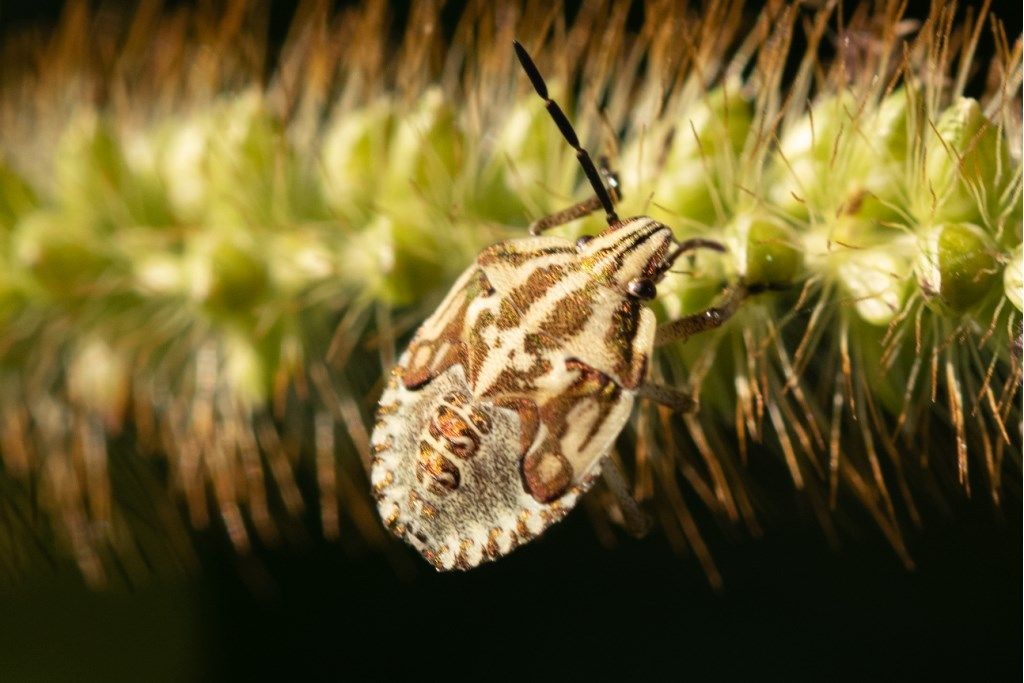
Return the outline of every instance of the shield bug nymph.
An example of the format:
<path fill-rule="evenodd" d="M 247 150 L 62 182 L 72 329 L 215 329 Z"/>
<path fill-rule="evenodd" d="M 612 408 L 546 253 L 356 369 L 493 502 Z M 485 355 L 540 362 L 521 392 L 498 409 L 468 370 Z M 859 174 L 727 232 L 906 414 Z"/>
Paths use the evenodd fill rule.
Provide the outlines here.
<path fill-rule="evenodd" d="M 691 409 L 690 398 L 677 390 L 645 381 L 653 347 L 721 324 L 734 306 L 712 309 L 657 327 L 654 315 L 644 302 L 656 296 L 656 286 L 680 255 L 697 248 L 724 250 L 716 241 L 697 239 L 677 242 L 670 228 L 645 216 L 618 219 L 613 202 L 619 197 L 616 176 L 598 170 L 557 103 L 550 99 L 541 74 L 521 44 L 514 42 L 516 56 L 559 130 L 574 150 L 595 196 L 532 224 L 529 237 L 501 242 L 482 251 L 415 335 L 393 371 L 379 404 L 372 440 L 372 486 L 382 519 L 391 531 L 411 544 L 439 569 L 467 569 L 496 558 L 529 541 L 567 513 L 594 482 L 638 395 L 681 410 Z M 600 209 L 606 212 L 607 228 L 597 235 L 574 242 L 540 233 Z"/>

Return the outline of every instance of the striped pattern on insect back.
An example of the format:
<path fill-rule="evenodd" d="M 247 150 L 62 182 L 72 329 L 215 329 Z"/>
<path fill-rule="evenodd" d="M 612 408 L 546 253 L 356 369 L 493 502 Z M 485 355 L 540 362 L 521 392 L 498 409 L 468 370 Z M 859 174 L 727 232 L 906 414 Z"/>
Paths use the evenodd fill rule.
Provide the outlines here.
<path fill-rule="evenodd" d="M 637 352 L 635 342 L 642 319 L 642 305 L 638 300 L 626 298 L 612 312 L 611 321 L 603 341 L 614 349 L 617 357 L 615 368 L 616 374 L 627 388 L 635 388 L 642 382 L 646 372 L 647 356 L 642 350 Z"/>
<path fill-rule="evenodd" d="M 485 250 L 477 260 L 489 281 L 495 285 L 497 295 L 475 301 L 466 315 L 467 376 L 477 396 L 494 396 L 534 392 L 546 385 L 546 378 L 552 371 L 563 371 L 566 357 L 592 358 L 594 367 L 630 390 L 640 383 L 647 360 L 644 351 L 633 348 L 642 305 L 624 295 L 607 277 L 594 277 L 594 268 L 601 270 L 629 263 L 641 244 L 651 248 L 651 238 L 666 230 L 655 223 L 639 225 L 629 221 L 631 229 L 597 237 L 587 247 L 592 268 L 575 248 L 559 238 L 534 238 L 505 242 Z M 655 258 L 661 258 L 668 242 L 653 247 Z"/>
<path fill-rule="evenodd" d="M 563 239 L 542 236 L 509 241 L 485 250 L 456 283 L 449 295 L 418 331 L 383 394 L 373 435 L 374 457 L 371 481 L 382 519 L 395 534 L 406 539 L 439 568 L 466 568 L 510 551 L 559 519 L 592 484 L 600 463 L 628 418 L 654 340 L 654 314 L 628 293 L 627 283 L 662 263 L 671 232 L 647 219 L 626 221 L 579 248 Z"/>
<path fill-rule="evenodd" d="M 583 248 L 580 255 L 583 268 L 596 280 L 610 286 L 625 286 L 629 279 L 636 277 L 650 278 L 660 271 L 672 242 L 671 231 L 663 225 L 646 217 L 639 217 L 625 221 L 593 238 Z"/>
<path fill-rule="evenodd" d="M 467 315 L 468 378 L 478 396 L 520 394 L 536 391 L 542 378 L 561 366 L 561 348 L 565 341 L 581 332 L 592 315 L 597 286 L 580 268 L 576 250 L 563 241 L 547 237 L 546 242 L 556 241 L 566 246 L 544 246 L 532 249 L 515 241 L 507 242 L 485 251 L 478 260 L 485 273 L 506 286 L 499 287 L 495 301 L 480 300 Z"/>
<path fill-rule="evenodd" d="M 464 364 L 466 356 L 464 333 L 467 312 L 476 298 L 493 294 L 493 288 L 482 271 L 474 266 L 465 271 L 431 317 L 424 322 L 409 346 L 409 362 L 402 375 L 403 384 L 411 390 L 419 387 L 451 366 Z"/>

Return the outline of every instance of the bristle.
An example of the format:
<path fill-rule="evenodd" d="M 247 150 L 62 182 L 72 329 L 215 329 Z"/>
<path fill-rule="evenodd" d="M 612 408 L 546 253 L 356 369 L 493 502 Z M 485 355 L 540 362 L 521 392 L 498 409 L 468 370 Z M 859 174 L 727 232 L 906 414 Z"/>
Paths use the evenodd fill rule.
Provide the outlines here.
<path fill-rule="evenodd" d="M 660 285 L 656 311 L 665 320 L 707 307 L 724 291 L 753 291 L 726 327 L 659 351 L 651 372 L 697 397 L 701 411 L 683 418 L 642 406 L 620 451 L 673 546 L 693 549 L 713 585 L 723 580 L 697 522 L 708 512 L 755 535 L 770 525 L 760 496 L 793 494 L 759 487 L 750 463 L 772 458 L 833 539 L 844 535 L 830 513 L 850 505 L 866 512 L 908 566 L 907 531 L 928 521 L 922 500 L 967 494 L 1004 505 L 1021 473 L 1021 45 L 984 6 L 974 13 L 936 2 L 921 23 L 903 15 L 906 3 L 806 6 L 774 1 L 753 17 L 739 1 L 710 2 L 699 15 L 681 4 L 648 0 L 638 21 L 623 4 L 584 4 L 570 24 L 556 5 L 471 2 L 453 19 L 432 2 L 414 2 L 402 25 L 377 1 L 334 13 L 327 3 L 303 3 L 280 46 L 266 44 L 267 14 L 242 2 L 173 9 L 143 2 L 133 13 L 72 3 L 55 29 L 0 40 L 0 489 L 0 507 L 38 506 L 36 537 L 58 545 L 97 585 L 144 568 L 158 546 L 174 568 L 192 563 L 177 503 L 193 527 L 218 526 L 239 551 L 281 539 L 311 505 L 327 538 L 343 537 L 350 522 L 368 544 L 381 544 L 364 471 L 373 456 L 366 425 L 399 346 L 478 250 L 589 191 L 572 154 L 517 70 L 512 38 L 526 46 L 593 157 L 608 153 L 623 182 L 622 217 L 646 211 L 684 237 L 714 237 L 730 249 L 688 258 Z M 13 525 L 0 533 L 0 573 L 22 577 L 38 552 Z M 568 237 L 602 227 L 599 216 L 563 229 Z M 316 481 L 317 501 L 304 499 L 300 479 Z M 992 63 L 977 59 L 989 41 Z"/>

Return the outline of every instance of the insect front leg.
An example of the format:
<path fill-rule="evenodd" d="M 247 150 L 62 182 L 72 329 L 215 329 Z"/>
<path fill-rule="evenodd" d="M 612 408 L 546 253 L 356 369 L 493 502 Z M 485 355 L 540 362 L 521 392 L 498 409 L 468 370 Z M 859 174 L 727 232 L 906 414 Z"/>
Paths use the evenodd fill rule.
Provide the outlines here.
<path fill-rule="evenodd" d="M 722 304 L 705 310 L 664 324 L 658 327 L 655 333 L 654 345 L 659 346 L 680 340 L 685 340 L 696 334 L 719 327 L 727 321 L 739 308 L 742 303 L 750 293 L 747 287 L 741 284 L 729 290 Z"/>
<path fill-rule="evenodd" d="M 531 235 L 539 235 L 548 230 L 586 216 L 603 208 L 602 199 L 596 194 L 571 206 L 533 221 L 528 228 Z M 600 172 L 608 188 L 608 193 L 612 202 L 617 203 L 621 200 L 621 192 L 617 173 L 609 168 L 606 158 L 601 157 Z"/>

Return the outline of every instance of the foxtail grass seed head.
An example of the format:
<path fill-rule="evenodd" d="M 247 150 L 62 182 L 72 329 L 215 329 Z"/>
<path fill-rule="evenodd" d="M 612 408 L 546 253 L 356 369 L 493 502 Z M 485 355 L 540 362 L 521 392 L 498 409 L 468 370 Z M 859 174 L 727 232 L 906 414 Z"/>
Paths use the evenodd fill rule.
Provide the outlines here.
<path fill-rule="evenodd" d="M 793 496 L 759 481 L 763 463 L 780 471 L 829 535 L 842 540 L 847 519 L 870 520 L 909 566 L 906 534 L 935 515 L 933 502 L 983 497 L 1000 506 L 1020 492 L 1022 284 L 1021 43 L 993 17 L 935 2 L 926 16 L 905 18 L 898 2 L 879 2 L 839 16 L 839 6 L 773 2 L 756 8 L 723 0 L 696 14 L 681 4 L 648 1 L 639 15 L 616 3 L 584 4 L 568 23 L 531 5 L 471 2 L 459 16 L 441 16 L 438 3 L 414 2 L 400 25 L 375 1 L 334 14 L 327 3 L 304 4 L 282 45 L 266 45 L 263 11 L 238 2 L 227 22 L 220 5 L 132 14 L 74 5 L 45 42 L 4 35 L 0 56 L 0 473 L 2 509 L 31 509 L 37 528 L 5 527 L 0 576 L 16 579 L 38 567 L 38 548 L 53 545 L 94 584 L 193 565 L 188 529 L 215 526 L 241 551 L 278 540 L 313 506 L 326 536 L 356 538 L 376 548 L 387 541 L 369 502 L 370 415 L 399 349 L 483 246 L 522 233 L 531 220 L 589 196 L 574 156 L 519 73 L 510 44 L 517 37 L 535 57 L 585 145 L 620 174 L 619 216 L 647 215 L 672 227 L 678 240 L 701 235 L 728 245 L 727 253 L 701 251 L 681 257 L 659 285 L 652 305 L 662 321 L 718 305 L 734 315 L 723 327 L 657 350 L 648 374 L 697 400 L 700 412 L 679 417 L 647 404 L 636 410 L 616 450 L 640 499 L 675 548 L 693 551 L 713 584 L 722 581 L 697 518 L 755 534 L 772 532 L 774 503 Z M 568 238 L 599 231 L 604 221 L 597 215 L 556 229 Z"/>

